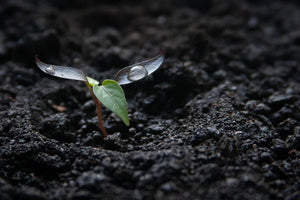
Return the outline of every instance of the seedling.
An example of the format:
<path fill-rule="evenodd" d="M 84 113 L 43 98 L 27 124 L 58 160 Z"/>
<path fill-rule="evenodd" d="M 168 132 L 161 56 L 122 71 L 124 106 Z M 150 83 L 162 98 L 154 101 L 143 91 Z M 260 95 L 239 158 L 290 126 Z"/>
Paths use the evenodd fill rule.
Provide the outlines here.
<path fill-rule="evenodd" d="M 142 79 L 147 76 L 151 74 L 159 68 L 162 64 L 164 60 L 165 55 L 165 51 L 164 50 L 157 56 L 148 60 L 143 61 L 126 67 L 120 70 L 116 75 L 113 80 L 109 79 L 104 80 L 101 86 L 98 81 L 92 78 L 87 76 L 79 69 L 71 67 L 54 65 L 45 63 L 39 60 L 37 56 L 35 57 L 35 61 L 40 70 L 48 74 L 56 77 L 80 81 L 83 81 L 87 86 L 90 92 L 92 97 L 96 104 L 97 112 L 98 119 L 101 131 L 104 137 L 108 136 L 107 135 L 105 128 L 103 124 L 101 112 L 101 104 L 102 104 L 117 115 L 125 124 L 125 125 L 129 126 L 129 121 L 127 108 L 127 104 L 124 92 L 120 85 L 128 84 Z"/>

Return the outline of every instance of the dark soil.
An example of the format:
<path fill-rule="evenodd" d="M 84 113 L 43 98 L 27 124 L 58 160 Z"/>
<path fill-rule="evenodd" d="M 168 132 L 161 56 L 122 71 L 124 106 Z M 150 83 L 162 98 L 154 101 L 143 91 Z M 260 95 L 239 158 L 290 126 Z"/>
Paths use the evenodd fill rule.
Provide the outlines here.
<path fill-rule="evenodd" d="M 289 200 L 300 199 L 300 10 L 300 4 L 296 1 L 239 0 L 157 1 L 119 1 L 73 0 L 61 1 L 33 0 L 25 1 L 1 1 L 0 12 L 0 200 L 21 199 L 25 200 L 108 199 L 283 199 Z M 35 54 L 48 63 L 69 65 L 83 69 L 87 74 L 100 81 L 114 76 L 118 70 L 128 65 L 157 55 L 163 47 L 167 52 L 166 59 L 162 67 L 149 78 L 123 87 L 127 98 L 131 125 L 127 127 L 109 111 L 104 109 L 103 115 L 108 134 L 108 138 L 103 138 L 98 126 L 95 108 L 88 90 L 83 83 L 51 77 L 41 72 L 34 63 Z"/>

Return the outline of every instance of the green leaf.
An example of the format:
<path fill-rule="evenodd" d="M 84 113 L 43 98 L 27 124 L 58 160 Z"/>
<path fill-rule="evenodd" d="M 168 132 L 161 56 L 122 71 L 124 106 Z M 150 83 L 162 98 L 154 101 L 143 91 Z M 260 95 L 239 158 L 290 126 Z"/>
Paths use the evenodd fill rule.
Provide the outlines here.
<path fill-rule="evenodd" d="M 95 85 L 93 87 L 93 91 L 95 95 L 103 105 L 109 109 L 122 119 L 123 122 L 128 126 L 129 126 L 129 122 L 127 108 L 127 104 L 123 89 L 121 87 L 116 81 L 107 79 L 108 80 L 104 80 L 101 86 Z"/>
<path fill-rule="evenodd" d="M 99 85 L 99 82 L 96 80 L 92 78 L 87 76 L 88 77 L 86 77 L 89 85 L 93 87 L 95 85 Z"/>

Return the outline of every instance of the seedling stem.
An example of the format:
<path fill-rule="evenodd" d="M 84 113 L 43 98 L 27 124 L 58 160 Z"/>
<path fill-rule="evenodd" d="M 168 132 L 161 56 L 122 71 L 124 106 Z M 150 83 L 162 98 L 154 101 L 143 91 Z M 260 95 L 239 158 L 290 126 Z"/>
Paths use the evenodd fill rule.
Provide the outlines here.
<path fill-rule="evenodd" d="M 97 112 L 98 120 L 101 131 L 104 137 L 107 137 L 107 133 L 104 126 L 102 118 L 101 106 L 101 102 L 96 98 L 93 92 L 92 88 L 88 82 L 85 82 L 87 86 L 88 87 L 91 94 L 92 98 L 96 104 Z"/>

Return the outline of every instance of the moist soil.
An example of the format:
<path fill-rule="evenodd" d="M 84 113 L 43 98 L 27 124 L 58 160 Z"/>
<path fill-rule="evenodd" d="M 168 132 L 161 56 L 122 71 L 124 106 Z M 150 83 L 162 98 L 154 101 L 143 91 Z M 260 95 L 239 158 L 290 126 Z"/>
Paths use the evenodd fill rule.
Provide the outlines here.
<path fill-rule="evenodd" d="M 296 1 L 239 0 L 187 1 L 180 0 L 148 1 L 86 1 L 72 0 L 62 1 L 31 0 L 27 1 L 2 1 L 0 8 L 0 200 L 21 199 L 25 200 L 96 199 L 281 199 L 300 199 L 300 72 L 300 4 Z M 81 82 L 55 78 L 41 72 L 34 63 L 35 53 L 44 62 L 80 68 L 88 75 L 100 81 L 114 77 L 118 70 L 130 64 L 156 56 L 164 47 L 167 52 L 165 61 L 161 68 L 148 78 L 123 86 L 127 98 L 130 123 L 129 127 L 104 107 L 103 116 L 108 135 L 105 139 L 99 130 L 95 106 L 86 86 Z"/>

